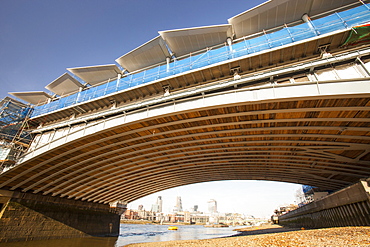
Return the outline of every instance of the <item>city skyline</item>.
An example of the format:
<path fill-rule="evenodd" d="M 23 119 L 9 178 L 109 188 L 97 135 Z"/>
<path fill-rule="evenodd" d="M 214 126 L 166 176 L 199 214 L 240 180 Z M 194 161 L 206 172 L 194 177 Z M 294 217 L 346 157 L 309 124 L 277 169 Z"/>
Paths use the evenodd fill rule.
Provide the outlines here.
<path fill-rule="evenodd" d="M 176 205 L 177 197 L 181 196 L 184 211 L 190 211 L 197 204 L 199 212 L 208 213 L 208 202 L 213 198 L 217 203 L 217 211 L 220 213 L 241 213 L 247 215 L 251 215 L 257 218 L 268 218 L 273 214 L 275 209 L 281 206 L 285 205 L 297 203 L 296 193 L 302 189 L 302 185 L 279 182 L 250 180 L 244 181 L 233 181 L 218 181 L 194 184 L 170 189 L 155 193 L 132 202 L 128 204 L 128 209 L 137 210 L 139 205 L 143 205 L 143 209 L 150 211 L 152 204 L 155 203 L 158 196 L 162 196 L 163 209 L 163 213 L 171 213 Z M 237 186 L 237 191 L 232 190 Z"/>

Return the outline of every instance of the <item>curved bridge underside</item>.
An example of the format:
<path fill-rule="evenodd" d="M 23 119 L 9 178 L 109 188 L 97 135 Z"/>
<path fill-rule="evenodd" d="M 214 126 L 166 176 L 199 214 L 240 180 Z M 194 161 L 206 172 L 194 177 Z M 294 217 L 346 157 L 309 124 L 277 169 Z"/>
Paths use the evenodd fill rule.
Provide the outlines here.
<path fill-rule="evenodd" d="M 105 126 L 92 134 L 86 133 L 80 138 L 70 139 L 64 143 L 26 160 L 19 165 L 0 176 L 0 187 L 5 188 L 106 203 L 118 200 L 129 202 L 158 191 L 184 185 L 202 182 L 222 180 L 265 180 L 289 182 L 315 186 L 325 190 L 337 190 L 370 176 L 370 100 L 369 93 L 363 94 L 349 94 L 272 99 L 225 103 L 221 95 L 217 104 L 209 105 L 200 105 L 192 109 L 169 111 L 165 114 L 149 115 L 133 121 L 125 121 L 122 113 L 116 120 L 114 126 Z"/>

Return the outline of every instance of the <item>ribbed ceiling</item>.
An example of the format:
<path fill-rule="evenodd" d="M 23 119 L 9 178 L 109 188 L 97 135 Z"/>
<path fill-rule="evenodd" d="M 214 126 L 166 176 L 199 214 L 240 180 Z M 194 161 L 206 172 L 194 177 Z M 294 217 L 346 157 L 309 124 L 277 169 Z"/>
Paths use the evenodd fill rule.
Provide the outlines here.
<path fill-rule="evenodd" d="M 132 201 L 155 192 L 183 185 L 201 182 L 221 180 L 271 180 L 311 185 L 327 190 L 336 190 L 347 186 L 370 174 L 370 155 L 369 151 L 370 139 L 370 97 L 358 95 L 350 96 L 329 96 L 251 102 L 209 108 L 203 107 L 197 109 L 125 124 L 90 135 L 57 147 L 18 166 L 0 176 L 0 183 L 3 188 L 18 189 L 106 203 L 117 200 Z"/>

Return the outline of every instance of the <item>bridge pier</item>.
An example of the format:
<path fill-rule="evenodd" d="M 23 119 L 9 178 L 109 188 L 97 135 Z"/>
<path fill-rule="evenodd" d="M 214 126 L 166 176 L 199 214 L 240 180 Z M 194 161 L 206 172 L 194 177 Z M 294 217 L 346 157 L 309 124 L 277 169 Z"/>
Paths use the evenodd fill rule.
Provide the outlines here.
<path fill-rule="evenodd" d="M 118 212 L 111 208 L 109 204 L 104 204 L 75 200 L 58 197 L 46 196 L 36 194 L 14 191 L 0 190 L 0 242 L 22 241 L 48 239 L 69 238 L 95 236 L 118 236 L 119 232 L 120 216 Z"/>
<path fill-rule="evenodd" d="M 280 225 L 292 227 L 319 228 L 349 226 L 370 226 L 370 179 L 366 179 L 355 184 L 327 196 L 319 200 L 313 202 L 279 217 L 278 221 Z"/>

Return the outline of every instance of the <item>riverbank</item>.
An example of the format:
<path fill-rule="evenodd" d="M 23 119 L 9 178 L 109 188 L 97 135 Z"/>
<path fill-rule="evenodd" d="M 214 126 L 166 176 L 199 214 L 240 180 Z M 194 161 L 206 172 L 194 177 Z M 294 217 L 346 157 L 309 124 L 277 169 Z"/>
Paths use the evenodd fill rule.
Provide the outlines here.
<path fill-rule="evenodd" d="M 123 224 L 144 224 L 163 225 L 194 225 L 189 223 L 179 222 L 174 223 L 168 222 L 162 222 L 162 223 L 157 221 L 143 220 L 121 220 L 120 223 Z M 203 224 L 193 224 L 195 225 L 205 225 Z"/>
<path fill-rule="evenodd" d="M 238 234 L 230 237 L 224 238 L 197 240 L 192 240 L 174 241 L 131 244 L 126 246 L 133 247 L 183 247 L 187 246 L 204 247 L 214 246 L 218 247 L 231 246 L 244 246 L 248 247 L 263 246 L 277 246 L 282 247 L 284 246 L 299 247 L 303 246 L 308 247 L 313 246 L 317 247 L 330 246 L 370 246 L 370 227 L 345 227 L 331 228 L 307 230 L 287 228 L 275 225 L 267 226 L 251 228 L 246 228 L 238 229 Z"/>

